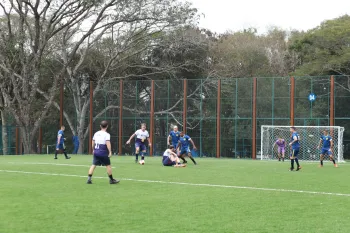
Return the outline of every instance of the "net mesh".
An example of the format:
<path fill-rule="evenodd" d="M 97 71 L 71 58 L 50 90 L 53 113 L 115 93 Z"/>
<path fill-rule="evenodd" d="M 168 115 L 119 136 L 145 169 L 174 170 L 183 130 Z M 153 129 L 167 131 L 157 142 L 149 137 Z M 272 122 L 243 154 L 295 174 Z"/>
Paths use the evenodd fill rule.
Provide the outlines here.
<path fill-rule="evenodd" d="M 332 149 L 333 154 L 336 161 L 340 162 L 344 162 L 343 153 L 343 138 L 344 128 L 337 126 L 299 126 L 296 127 L 300 137 L 300 146 L 299 159 L 309 161 L 318 161 L 320 158 L 320 149 L 317 148 L 319 144 L 321 135 L 322 135 L 324 130 L 328 131 L 333 140 L 334 145 Z M 288 145 L 291 139 L 290 126 L 272 126 L 262 125 L 261 128 L 261 149 L 260 153 L 258 152 L 259 155 L 262 160 L 270 160 L 277 159 L 278 155 L 277 146 L 274 147 L 274 144 L 279 137 L 285 140 L 287 144 L 285 154 L 287 159 L 291 153 L 291 149 Z"/>

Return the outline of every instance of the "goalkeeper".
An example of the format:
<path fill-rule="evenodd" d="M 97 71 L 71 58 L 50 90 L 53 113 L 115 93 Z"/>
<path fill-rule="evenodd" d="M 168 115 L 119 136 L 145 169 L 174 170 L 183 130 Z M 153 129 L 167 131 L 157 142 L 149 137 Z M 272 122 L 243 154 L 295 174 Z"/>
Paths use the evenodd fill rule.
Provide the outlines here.
<path fill-rule="evenodd" d="M 273 147 L 274 149 L 277 144 L 278 148 L 277 147 L 278 154 L 278 161 L 281 161 L 281 157 L 283 162 L 284 162 L 285 155 L 286 141 L 280 137 L 275 141 L 274 145 L 273 143 Z"/>
<path fill-rule="evenodd" d="M 337 166 L 337 165 L 334 159 L 334 157 L 332 153 L 333 143 L 332 137 L 330 136 L 329 135 L 327 130 L 324 130 L 319 142 L 317 149 L 321 149 L 320 148 L 322 144 L 322 148 L 320 156 L 320 167 L 323 167 L 323 160 L 325 155 L 328 155 L 330 159 L 333 163 L 336 168 Z"/>

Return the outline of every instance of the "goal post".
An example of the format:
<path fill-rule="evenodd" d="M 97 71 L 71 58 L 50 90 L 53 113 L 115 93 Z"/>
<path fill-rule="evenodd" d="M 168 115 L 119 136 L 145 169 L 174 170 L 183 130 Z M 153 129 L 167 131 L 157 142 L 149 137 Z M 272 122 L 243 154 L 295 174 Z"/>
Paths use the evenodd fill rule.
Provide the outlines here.
<path fill-rule="evenodd" d="M 317 148 L 324 130 L 327 130 L 332 138 L 333 142 L 333 146 L 332 150 L 335 160 L 339 162 L 344 162 L 343 151 L 343 139 L 344 127 L 336 126 L 295 126 L 298 133 L 300 137 L 300 151 L 298 156 L 300 160 L 309 161 L 319 161 L 320 157 L 320 149 Z M 262 125 L 261 128 L 261 160 L 273 160 L 278 158 L 277 145 L 273 148 L 274 144 L 278 138 L 282 138 L 286 141 L 285 158 L 289 158 L 291 151 L 290 145 L 288 145 L 291 140 L 290 126 Z M 328 159 L 326 156 L 325 161 Z"/>

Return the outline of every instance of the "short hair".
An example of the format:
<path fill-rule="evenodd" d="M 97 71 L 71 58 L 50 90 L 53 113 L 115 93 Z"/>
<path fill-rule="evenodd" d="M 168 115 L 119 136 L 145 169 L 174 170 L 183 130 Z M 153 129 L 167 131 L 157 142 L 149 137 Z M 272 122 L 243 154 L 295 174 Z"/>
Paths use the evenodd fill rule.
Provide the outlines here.
<path fill-rule="evenodd" d="M 105 120 L 103 120 L 103 122 L 102 120 L 100 124 L 101 128 L 106 129 L 108 126 L 108 122 Z"/>
<path fill-rule="evenodd" d="M 141 127 L 144 126 L 146 126 L 146 123 L 141 123 Z"/>
<path fill-rule="evenodd" d="M 169 149 L 174 149 L 174 147 L 175 146 L 171 145 L 170 144 Z"/>
<path fill-rule="evenodd" d="M 173 128 L 178 128 L 178 126 L 176 125 L 174 125 Z"/>
<path fill-rule="evenodd" d="M 296 130 L 296 127 L 292 126 L 290 128 L 294 130 Z"/>

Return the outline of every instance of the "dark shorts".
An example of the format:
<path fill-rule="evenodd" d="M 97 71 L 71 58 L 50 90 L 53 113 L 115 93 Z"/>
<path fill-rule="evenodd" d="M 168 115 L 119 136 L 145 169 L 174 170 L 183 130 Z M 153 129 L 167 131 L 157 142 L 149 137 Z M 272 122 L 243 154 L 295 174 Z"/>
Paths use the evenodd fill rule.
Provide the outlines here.
<path fill-rule="evenodd" d="M 172 160 L 168 157 L 163 157 L 163 161 L 162 162 L 164 166 L 171 166 L 176 165 L 176 162 L 174 161 L 170 161 Z"/>
<path fill-rule="evenodd" d="M 332 152 L 330 148 L 322 148 L 321 153 L 321 155 L 332 155 Z"/>
<path fill-rule="evenodd" d="M 144 144 L 146 143 L 139 142 L 135 142 L 135 148 L 139 147 L 140 149 L 140 151 L 146 151 L 147 149 L 146 145 Z"/>
<path fill-rule="evenodd" d="M 93 165 L 98 166 L 107 166 L 111 164 L 110 162 L 110 158 L 107 156 L 98 156 L 94 155 L 93 158 Z"/>
<path fill-rule="evenodd" d="M 297 157 L 299 153 L 299 149 L 292 149 L 292 151 L 290 157 Z"/>
<path fill-rule="evenodd" d="M 191 152 L 190 148 L 182 148 L 180 154 L 181 155 L 186 154 L 187 156 L 188 153 L 192 153 Z"/>
<path fill-rule="evenodd" d="M 65 150 L 65 146 L 64 143 L 59 144 L 56 148 L 57 149 L 58 148 L 60 150 Z"/>

